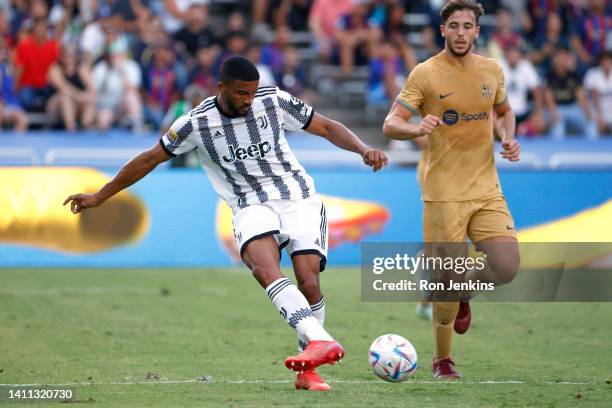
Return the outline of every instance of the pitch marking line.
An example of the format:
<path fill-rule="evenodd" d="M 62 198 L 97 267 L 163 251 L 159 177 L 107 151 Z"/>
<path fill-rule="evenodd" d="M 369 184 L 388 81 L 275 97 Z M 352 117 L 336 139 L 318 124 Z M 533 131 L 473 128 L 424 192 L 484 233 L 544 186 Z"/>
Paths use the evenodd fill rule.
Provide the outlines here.
<path fill-rule="evenodd" d="M 219 384 L 286 384 L 293 383 L 293 380 L 220 380 L 204 381 L 196 379 L 190 380 L 165 380 L 113 382 L 108 382 L 92 383 L 88 382 L 80 383 L 76 382 L 68 383 L 47 384 L 41 383 L 17 384 L 0 384 L 0 386 L 7 387 L 50 387 L 73 386 L 101 386 L 124 385 L 163 385 L 199 383 L 206 384 L 214 383 Z M 489 380 L 472 381 L 468 380 L 464 381 L 439 381 L 419 380 L 411 381 L 409 380 L 405 383 L 418 385 L 423 384 L 461 384 L 484 385 L 504 385 L 502 384 L 535 385 L 596 385 L 590 382 L 554 381 L 528 382 L 517 380 L 507 380 L 503 381 Z M 341 384 L 387 384 L 382 381 L 376 380 L 329 380 L 328 383 Z"/>

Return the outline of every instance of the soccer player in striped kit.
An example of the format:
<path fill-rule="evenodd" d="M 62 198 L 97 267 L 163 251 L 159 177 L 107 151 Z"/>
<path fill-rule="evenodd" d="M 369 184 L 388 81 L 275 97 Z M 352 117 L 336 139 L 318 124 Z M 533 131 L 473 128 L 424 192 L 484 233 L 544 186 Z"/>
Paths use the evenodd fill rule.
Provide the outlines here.
<path fill-rule="evenodd" d="M 260 73 L 248 59 L 236 56 L 228 59 L 222 66 L 217 96 L 208 98 L 186 114 L 177 119 L 165 135 L 150 149 L 139 154 L 126 164 L 113 179 L 96 193 L 72 195 L 65 200 L 75 214 L 100 205 L 115 194 L 143 178 L 159 164 L 173 157 L 198 149 L 203 166 L 215 190 L 228 203 L 233 213 L 234 234 L 243 260 L 289 325 L 297 332 L 301 351 L 298 355 L 286 358 L 285 366 L 298 373 L 295 385 L 297 389 L 326 390 L 331 389 L 315 371 L 318 366 L 340 360 L 345 350 L 323 327 L 325 316 L 325 301 L 319 285 L 319 273 L 324 270 L 327 258 L 327 224 L 325 208 L 315 189 L 313 180 L 295 158 L 287 142 L 284 130 L 295 131 L 302 129 L 325 138 L 340 148 L 359 154 L 365 164 L 377 171 L 387 165 L 388 160 L 384 153 L 365 144 L 344 125 L 318 114 L 306 103 L 275 87 L 258 87 Z M 292 259 L 297 286 L 282 274 L 279 264 L 283 247 Z"/>

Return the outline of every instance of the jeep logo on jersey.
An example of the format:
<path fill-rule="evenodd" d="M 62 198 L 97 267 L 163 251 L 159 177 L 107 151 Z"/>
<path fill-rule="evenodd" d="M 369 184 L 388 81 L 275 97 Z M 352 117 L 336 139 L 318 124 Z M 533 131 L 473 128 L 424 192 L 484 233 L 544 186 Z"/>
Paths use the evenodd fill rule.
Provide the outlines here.
<path fill-rule="evenodd" d="M 242 161 L 248 158 L 263 158 L 266 154 L 272 150 L 272 146 L 268 141 L 249 145 L 245 148 L 242 147 L 234 148 L 234 146 L 228 146 L 229 150 L 229 157 L 223 155 L 223 160 L 227 163 L 232 163 L 238 160 Z"/>

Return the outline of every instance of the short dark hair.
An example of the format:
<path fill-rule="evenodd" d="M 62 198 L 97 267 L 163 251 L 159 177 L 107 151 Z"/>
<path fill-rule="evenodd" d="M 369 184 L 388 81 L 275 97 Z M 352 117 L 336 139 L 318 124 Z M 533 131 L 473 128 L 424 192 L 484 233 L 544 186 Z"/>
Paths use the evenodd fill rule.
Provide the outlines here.
<path fill-rule="evenodd" d="M 444 25 L 451 15 L 457 11 L 464 10 L 470 10 L 474 12 L 477 26 L 479 23 L 479 18 L 484 14 L 484 10 L 483 5 L 473 0 L 451 0 L 444 6 L 443 6 L 440 12 L 440 16 L 442 17 L 442 24 Z"/>
<path fill-rule="evenodd" d="M 236 80 L 249 81 L 255 81 L 260 79 L 259 72 L 253 63 L 246 58 L 241 56 L 232 56 L 223 63 L 220 72 L 220 81 L 227 84 Z"/>

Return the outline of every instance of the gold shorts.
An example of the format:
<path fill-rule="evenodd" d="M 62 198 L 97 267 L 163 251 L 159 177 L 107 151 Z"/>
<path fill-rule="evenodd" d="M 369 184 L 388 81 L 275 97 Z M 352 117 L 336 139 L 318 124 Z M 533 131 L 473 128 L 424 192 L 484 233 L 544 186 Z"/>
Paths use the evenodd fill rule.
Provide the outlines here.
<path fill-rule="evenodd" d="M 494 198 L 466 201 L 448 202 L 428 201 L 424 202 L 423 224 L 424 242 L 465 242 L 467 236 L 474 243 L 493 237 L 516 237 L 515 225 L 504 196 L 499 196 Z"/>

